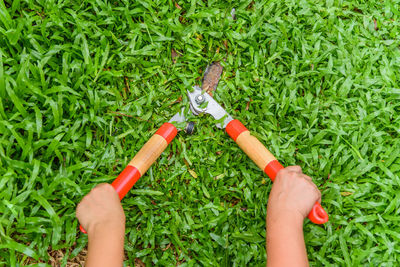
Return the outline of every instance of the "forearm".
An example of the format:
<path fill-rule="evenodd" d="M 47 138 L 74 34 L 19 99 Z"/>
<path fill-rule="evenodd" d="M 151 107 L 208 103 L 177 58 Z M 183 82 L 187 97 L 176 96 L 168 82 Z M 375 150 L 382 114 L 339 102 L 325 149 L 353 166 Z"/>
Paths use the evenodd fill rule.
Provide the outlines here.
<path fill-rule="evenodd" d="M 124 253 L 124 235 L 125 229 L 122 227 L 99 227 L 88 233 L 89 233 L 89 242 L 88 255 L 86 263 L 86 267 L 120 267 L 123 265 Z"/>
<path fill-rule="evenodd" d="M 278 216 L 267 216 L 267 267 L 273 267 L 277 266 L 282 267 L 289 266 L 287 267 L 296 266 L 308 266 L 308 261 L 303 234 L 303 219 L 291 214 L 285 214 Z"/>

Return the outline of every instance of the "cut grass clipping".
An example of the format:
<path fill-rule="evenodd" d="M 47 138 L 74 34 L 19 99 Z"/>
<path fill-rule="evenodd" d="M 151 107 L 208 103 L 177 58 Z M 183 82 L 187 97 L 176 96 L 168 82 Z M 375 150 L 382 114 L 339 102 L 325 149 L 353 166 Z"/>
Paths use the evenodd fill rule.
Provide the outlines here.
<path fill-rule="evenodd" d="M 330 221 L 322 227 L 305 221 L 304 232 L 311 266 L 397 265 L 400 253 L 400 177 L 400 121 L 399 50 L 400 4 L 395 1 L 199 1 L 106 1 L 102 0 L 62 1 L 2 0 L 0 4 L 0 266 L 36 265 L 47 266 L 53 251 L 63 251 L 64 256 L 60 263 L 63 267 L 87 245 L 87 236 L 80 234 L 75 216 L 76 203 L 97 184 L 112 181 L 159 126 L 187 103 L 185 91 L 199 82 L 208 63 L 218 60 L 225 66 L 215 97 L 232 115 L 244 122 L 284 165 L 299 164 L 322 190 L 322 203 L 330 215 Z M 127 220 L 125 247 L 128 267 L 140 262 L 148 265 L 264 266 L 266 261 L 265 244 L 265 224 L 266 208 L 271 182 L 224 132 L 215 128 L 211 117 L 196 118 L 196 133 L 190 136 L 181 133 L 122 201 Z M 235 7 L 235 20 L 230 14 Z"/>

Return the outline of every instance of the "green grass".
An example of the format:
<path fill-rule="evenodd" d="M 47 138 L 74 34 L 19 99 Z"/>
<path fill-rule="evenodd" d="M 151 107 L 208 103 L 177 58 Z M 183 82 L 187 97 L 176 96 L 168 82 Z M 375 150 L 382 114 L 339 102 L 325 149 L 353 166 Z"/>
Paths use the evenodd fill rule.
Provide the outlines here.
<path fill-rule="evenodd" d="M 87 237 L 79 233 L 75 212 L 76 203 L 97 183 L 112 181 L 159 126 L 187 103 L 185 91 L 198 82 L 207 64 L 215 60 L 224 60 L 224 72 L 215 97 L 234 116 L 244 122 L 284 165 L 299 164 L 321 189 L 323 205 L 330 215 L 330 221 L 321 227 L 305 221 L 305 237 L 311 266 L 395 266 L 400 260 L 400 198 L 398 192 L 400 188 L 400 100 L 399 1 L 265 1 L 261 2 L 179 1 L 180 10 L 173 1 L 35 0 L 7 0 L 0 3 L 0 266 L 22 266 L 28 257 L 48 263 L 48 250 L 67 249 L 64 264 L 87 244 Z M 181 133 L 123 201 L 127 219 L 126 252 L 130 266 L 137 257 L 148 265 L 215 266 L 264 266 L 266 261 L 265 248 L 265 218 L 270 182 L 224 132 L 214 127 L 210 117 L 196 118 L 196 133 L 190 136 Z M 171 58 L 171 48 L 181 54 L 174 65 Z M 237 20 L 231 19 L 230 10 L 235 7 Z"/>

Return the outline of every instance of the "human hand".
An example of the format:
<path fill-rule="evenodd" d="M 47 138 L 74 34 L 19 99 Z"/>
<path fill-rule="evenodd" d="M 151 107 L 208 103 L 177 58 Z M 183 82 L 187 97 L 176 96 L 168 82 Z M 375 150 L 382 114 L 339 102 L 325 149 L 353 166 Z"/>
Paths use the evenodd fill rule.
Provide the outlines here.
<path fill-rule="evenodd" d="M 76 216 L 83 227 L 89 235 L 100 228 L 105 231 L 118 229 L 124 232 L 125 226 L 125 215 L 117 193 L 113 187 L 109 184 L 104 183 L 96 186 L 86 195 L 78 205 L 76 211 Z"/>
<path fill-rule="evenodd" d="M 283 216 L 289 216 L 292 218 L 298 218 L 298 220 L 302 222 L 306 218 L 313 207 L 316 201 L 321 201 L 321 194 L 316 185 L 313 183 L 311 178 L 302 173 L 301 167 L 297 166 L 290 166 L 280 171 L 279 171 L 272 187 L 269 198 L 267 212 L 267 218 L 275 220 Z"/>

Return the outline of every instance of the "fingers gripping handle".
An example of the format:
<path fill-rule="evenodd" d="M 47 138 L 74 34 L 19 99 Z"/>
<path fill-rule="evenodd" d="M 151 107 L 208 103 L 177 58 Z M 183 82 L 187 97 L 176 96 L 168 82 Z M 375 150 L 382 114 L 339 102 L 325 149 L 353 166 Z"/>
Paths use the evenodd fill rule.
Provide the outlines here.
<path fill-rule="evenodd" d="M 139 179 L 149 168 L 161 154 L 172 140 L 173 140 L 177 133 L 177 129 L 173 124 L 169 123 L 164 123 L 157 131 L 144 145 L 126 167 L 111 184 L 119 195 L 120 200 L 124 199 L 123 198 Z M 86 232 L 81 225 L 80 228 L 81 232 L 86 233 Z"/>
<path fill-rule="evenodd" d="M 238 120 L 233 120 L 226 126 L 226 130 L 229 135 L 239 146 L 255 163 L 259 168 L 263 170 L 270 178 L 273 181 L 280 170 L 284 168 L 276 159 L 272 154 L 256 137 L 252 136 L 246 127 Z M 316 202 L 314 206 L 308 216 L 309 219 L 314 223 L 318 224 L 322 224 L 327 222 L 329 217 L 325 210 L 322 207 L 319 202 Z"/>
<path fill-rule="evenodd" d="M 323 224 L 327 222 L 329 218 L 328 214 L 327 213 L 323 208 L 319 202 L 316 202 L 308 215 L 308 217 L 313 223 L 318 224 Z M 273 182 L 277 174 L 280 170 L 284 168 L 277 160 L 273 160 L 265 167 L 264 171 L 269 177 Z"/>

